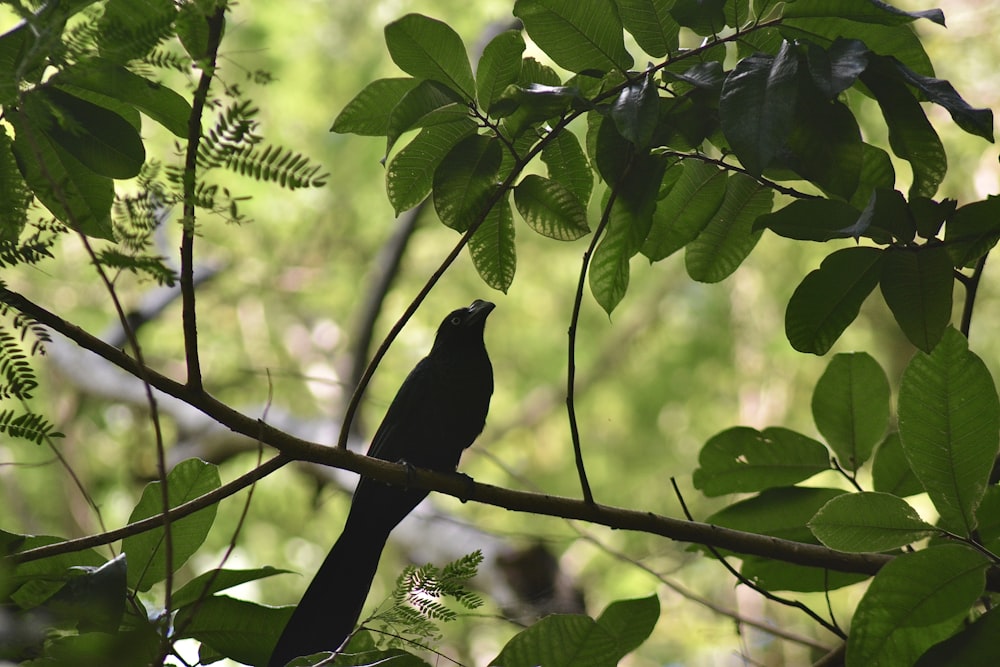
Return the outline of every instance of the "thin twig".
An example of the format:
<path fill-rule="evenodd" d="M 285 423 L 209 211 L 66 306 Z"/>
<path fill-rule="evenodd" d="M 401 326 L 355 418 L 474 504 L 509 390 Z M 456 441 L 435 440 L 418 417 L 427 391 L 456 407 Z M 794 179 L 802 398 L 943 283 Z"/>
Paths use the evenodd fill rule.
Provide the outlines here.
<path fill-rule="evenodd" d="M 960 327 L 961 332 L 968 338 L 971 327 L 971 322 L 976 296 L 988 253 L 980 257 L 976 264 L 972 274 L 964 284 L 966 289 L 966 296 L 964 303 Z"/>
<path fill-rule="evenodd" d="M 198 348 L 194 274 L 194 240 L 196 228 L 196 213 L 195 198 L 198 152 L 202 134 L 201 122 L 215 70 L 225 17 L 225 5 L 223 2 L 208 19 L 207 50 L 199 64 L 202 72 L 198 85 L 193 96 L 191 113 L 188 119 L 187 144 L 182 182 L 183 192 L 183 213 L 180 255 L 180 282 L 182 294 L 182 314 L 187 380 L 192 389 L 200 390 L 203 385 Z"/>

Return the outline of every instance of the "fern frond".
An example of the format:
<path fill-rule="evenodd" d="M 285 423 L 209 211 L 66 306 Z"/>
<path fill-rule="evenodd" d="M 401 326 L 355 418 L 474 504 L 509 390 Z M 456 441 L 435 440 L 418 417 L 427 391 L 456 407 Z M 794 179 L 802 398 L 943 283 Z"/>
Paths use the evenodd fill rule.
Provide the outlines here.
<path fill-rule="evenodd" d="M 162 42 L 175 35 L 174 22 L 178 13 L 173 3 L 149 3 L 149 11 L 138 11 L 124 3 L 107 3 L 102 17 L 97 24 L 99 31 L 99 48 L 101 55 L 119 62 L 124 62 L 142 59 Z"/>
<path fill-rule="evenodd" d="M 259 181 L 275 182 L 286 188 L 292 190 L 304 187 L 323 187 L 329 174 L 320 172 L 322 167 L 313 163 L 306 157 L 283 148 L 267 145 L 263 150 L 255 149 L 243 150 L 224 157 L 223 162 L 226 167 L 242 175 L 251 177 Z"/>
<path fill-rule="evenodd" d="M 16 242 L 27 222 L 27 214 L 28 206 L 32 199 L 32 195 L 23 178 L 17 166 L 12 149 L 13 143 L 4 126 L 0 126 L 0 240 Z"/>
<path fill-rule="evenodd" d="M 0 410 L 0 433 L 6 433 L 12 437 L 25 439 L 40 445 L 51 438 L 64 437 L 62 433 L 55 431 L 55 427 L 39 414 L 30 412 L 16 412 L 12 410 Z"/>
<path fill-rule="evenodd" d="M 126 270 L 139 275 L 143 274 L 152 278 L 161 285 L 173 286 L 177 278 L 175 272 L 164 264 L 164 258 L 138 254 L 128 254 L 112 249 L 104 249 L 98 253 L 98 260 L 101 265 L 118 270 Z"/>
<path fill-rule="evenodd" d="M 233 103 L 219 114 L 215 124 L 202 138 L 199 144 L 198 157 L 198 165 L 206 169 L 224 166 L 227 159 L 232 155 L 251 148 L 263 139 L 255 132 L 259 124 L 254 118 L 259 110 L 246 100 Z"/>
<path fill-rule="evenodd" d="M 37 377 L 31 365 L 28 361 L 29 354 L 24 350 L 18 337 L 5 327 L 0 326 L 0 398 L 14 398 L 26 400 L 31 398 L 31 394 L 38 385 Z"/>

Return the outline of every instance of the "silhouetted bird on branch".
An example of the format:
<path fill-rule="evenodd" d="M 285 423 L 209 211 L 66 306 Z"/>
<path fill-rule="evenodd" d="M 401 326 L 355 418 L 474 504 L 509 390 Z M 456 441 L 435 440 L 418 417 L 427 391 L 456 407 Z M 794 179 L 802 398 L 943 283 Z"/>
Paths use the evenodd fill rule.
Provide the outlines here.
<path fill-rule="evenodd" d="M 471 444 L 484 427 L 493 388 L 492 368 L 483 340 L 485 320 L 495 305 L 478 299 L 468 307 L 452 311 L 439 326 L 431 352 L 415 366 L 398 391 L 372 441 L 368 456 L 442 472 L 455 471 L 463 450 Z M 429 493 L 425 490 L 392 486 L 362 477 L 355 492 L 345 527 L 296 608 L 271 655 L 268 667 L 281 667 L 297 656 L 337 650 L 353 630 L 368 594 L 388 534 Z"/>

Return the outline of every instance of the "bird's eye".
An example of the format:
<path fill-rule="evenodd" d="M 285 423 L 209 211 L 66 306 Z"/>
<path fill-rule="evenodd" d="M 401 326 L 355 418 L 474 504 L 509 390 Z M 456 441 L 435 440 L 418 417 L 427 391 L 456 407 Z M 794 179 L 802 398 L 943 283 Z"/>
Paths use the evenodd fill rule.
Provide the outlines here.
<path fill-rule="evenodd" d="M 461 317 L 457 316 L 453 316 L 450 320 L 450 323 L 454 326 L 456 326 L 460 325 L 462 321 Z"/>

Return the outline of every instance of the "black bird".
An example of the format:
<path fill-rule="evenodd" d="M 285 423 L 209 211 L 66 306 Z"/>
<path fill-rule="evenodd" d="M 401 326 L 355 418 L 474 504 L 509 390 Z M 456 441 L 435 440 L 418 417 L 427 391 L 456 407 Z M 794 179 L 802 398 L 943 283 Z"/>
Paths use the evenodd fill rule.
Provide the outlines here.
<path fill-rule="evenodd" d="M 493 389 L 493 372 L 483 339 L 485 320 L 495 305 L 478 299 L 468 307 L 452 311 L 439 326 L 431 352 L 417 364 L 400 387 L 370 445 L 368 456 L 442 472 L 455 472 L 463 450 L 472 444 L 484 426 Z M 429 493 L 425 490 L 393 486 L 362 477 L 355 491 L 345 527 L 293 613 L 270 657 L 269 667 L 282 667 L 294 657 L 338 649 L 354 628 L 370 588 L 388 534 Z"/>

